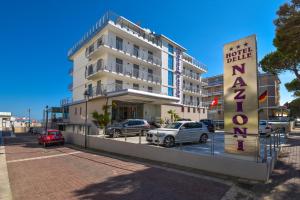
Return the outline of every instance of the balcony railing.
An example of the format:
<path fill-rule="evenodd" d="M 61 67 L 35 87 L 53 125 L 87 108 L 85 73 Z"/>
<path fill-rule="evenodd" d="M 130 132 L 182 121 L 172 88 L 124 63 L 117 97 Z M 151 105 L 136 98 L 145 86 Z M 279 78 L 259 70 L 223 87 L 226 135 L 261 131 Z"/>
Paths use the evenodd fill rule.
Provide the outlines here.
<path fill-rule="evenodd" d="M 161 40 L 151 33 L 152 32 L 148 33 L 146 31 L 141 28 L 137 28 L 137 25 L 130 23 L 129 21 L 122 17 L 116 14 L 111 12 L 108 12 L 103 15 L 91 29 L 82 37 L 80 41 L 78 41 L 68 52 L 68 56 L 70 57 L 71 56 L 78 50 L 83 46 L 93 37 L 98 33 L 110 22 L 111 22 L 122 29 L 123 30 L 134 36 L 147 41 L 159 47 L 161 47 L 161 43 L 162 44 Z"/>
<path fill-rule="evenodd" d="M 102 96 L 106 96 L 107 94 L 117 92 L 124 91 L 129 89 L 146 92 L 145 94 L 149 93 L 153 93 L 163 95 L 168 95 L 167 92 L 162 92 L 161 90 L 153 88 L 154 87 L 148 88 L 144 88 L 140 87 L 138 88 L 135 86 L 127 84 L 119 84 L 115 83 L 113 84 L 102 84 L 98 86 L 93 87 L 92 90 L 89 91 L 89 96 L 93 98 L 94 97 Z"/>
<path fill-rule="evenodd" d="M 196 101 L 190 101 L 184 100 L 183 103 L 185 105 L 192 106 L 194 106 L 199 107 L 197 106 L 201 107 L 201 102 L 197 103 Z"/>
<path fill-rule="evenodd" d="M 90 56 L 96 51 L 103 46 L 108 47 L 115 50 L 127 55 L 138 59 L 148 63 L 156 65 L 161 66 L 161 58 L 158 57 L 148 53 L 148 51 L 144 51 L 139 49 L 135 49 L 134 46 L 128 44 L 123 42 L 120 44 L 119 42 L 117 45 L 115 38 L 105 35 L 101 37 L 100 37 L 97 41 L 89 46 L 86 50 L 86 56 L 88 57 Z"/>
<path fill-rule="evenodd" d="M 210 96 L 221 95 L 223 94 L 223 90 L 219 90 L 221 91 L 208 92 L 206 93 Z"/>
<path fill-rule="evenodd" d="M 146 71 L 134 69 L 128 69 L 128 68 L 124 66 L 119 64 L 107 66 L 108 65 L 102 65 L 100 66 L 96 64 L 92 64 L 87 67 L 86 77 L 88 78 L 93 75 L 99 72 L 105 72 L 103 71 L 116 73 L 125 76 L 127 76 L 145 81 L 151 82 L 153 83 L 160 84 L 161 82 L 161 77 L 157 75 Z"/>
<path fill-rule="evenodd" d="M 210 86 L 223 85 L 223 81 L 219 80 L 220 81 L 207 81 L 209 87 Z"/>
<path fill-rule="evenodd" d="M 198 74 L 197 76 L 197 73 L 191 72 L 188 70 L 183 70 L 182 74 L 183 72 L 183 76 L 184 75 L 188 77 L 196 80 L 200 80 L 200 75 Z"/>
<path fill-rule="evenodd" d="M 190 63 L 195 66 L 205 71 L 207 71 L 207 70 L 206 66 L 194 58 L 189 55 L 185 53 L 183 53 L 183 60 L 189 63 Z"/>

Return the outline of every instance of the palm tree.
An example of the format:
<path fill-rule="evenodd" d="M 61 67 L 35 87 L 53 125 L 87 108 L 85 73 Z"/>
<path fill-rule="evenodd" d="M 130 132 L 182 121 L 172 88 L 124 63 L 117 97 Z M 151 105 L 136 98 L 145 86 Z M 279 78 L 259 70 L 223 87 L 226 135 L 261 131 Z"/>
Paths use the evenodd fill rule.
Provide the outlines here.
<path fill-rule="evenodd" d="M 166 113 L 170 114 L 171 120 L 171 122 L 173 122 L 175 118 L 176 114 L 177 115 L 175 111 L 176 110 L 170 110 Z"/>

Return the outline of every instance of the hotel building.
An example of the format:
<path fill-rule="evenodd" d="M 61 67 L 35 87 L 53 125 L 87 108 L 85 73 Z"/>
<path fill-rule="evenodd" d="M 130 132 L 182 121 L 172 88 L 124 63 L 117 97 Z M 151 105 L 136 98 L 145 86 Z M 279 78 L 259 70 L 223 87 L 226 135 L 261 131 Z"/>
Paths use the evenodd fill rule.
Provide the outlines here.
<path fill-rule="evenodd" d="M 258 84 L 259 89 L 257 94 L 260 95 L 267 90 L 268 95 L 267 100 L 259 103 L 259 109 L 260 107 L 259 116 L 260 119 L 270 119 L 277 116 L 280 109 L 280 90 L 279 92 L 280 86 L 280 81 L 278 76 L 268 73 L 259 73 Z M 205 88 L 207 92 L 207 96 L 203 98 L 203 105 L 209 108 L 208 111 L 208 118 L 215 120 L 224 120 L 224 112 L 223 107 L 224 103 L 223 96 L 223 75 L 214 76 L 203 79 L 207 84 Z M 209 107 L 211 103 L 216 96 L 218 99 L 218 106 Z"/>
<path fill-rule="evenodd" d="M 68 55 L 69 60 L 73 62 L 73 66 L 70 72 L 73 78 L 73 82 L 69 87 L 72 92 L 72 101 L 69 105 L 69 111 L 70 123 L 79 124 L 84 122 L 85 118 L 85 103 L 88 97 L 88 121 L 91 122 L 91 113 L 95 111 L 102 113 L 102 108 L 104 104 L 111 105 L 110 110 L 112 122 L 132 118 L 142 118 L 151 122 L 156 121 L 169 119 L 168 110 L 175 110 L 178 115 L 182 118 L 188 118 L 194 120 L 198 120 L 207 117 L 206 109 L 202 103 L 202 98 L 206 95 L 203 89 L 205 83 L 200 76 L 207 71 L 204 65 L 191 56 L 187 54 L 185 48 L 164 35 L 155 33 L 132 22 L 121 16 L 108 12 L 95 25 L 74 47 L 69 50 Z"/>

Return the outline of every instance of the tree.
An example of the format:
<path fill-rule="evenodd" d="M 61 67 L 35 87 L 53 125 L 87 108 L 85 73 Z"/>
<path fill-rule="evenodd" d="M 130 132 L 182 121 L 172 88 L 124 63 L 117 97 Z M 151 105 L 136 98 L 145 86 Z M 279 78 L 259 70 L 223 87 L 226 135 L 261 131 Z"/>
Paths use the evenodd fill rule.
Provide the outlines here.
<path fill-rule="evenodd" d="M 109 110 L 111 107 L 115 107 L 115 104 L 109 105 L 106 103 L 107 104 L 103 105 L 102 110 L 103 110 L 103 114 L 100 114 L 96 111 L 93 112 L 92 115 L 95 124 L 102 129 L 106 127 L 109 124 L 110 120 L 110 114 Z"/>
<path fill-rule="evenodd" d="M 171 118 L 171 122 L 174 122 L 174 119 L 176 121 L 179 117 L 175 110 L 169 110 L 167 113 L 169 114 Z"/>
<path fill-rule="evenodd" d="M 268 54 L 260 61 L 260 65 L 263 71 L 268 72 L 275 74 L 278 74 L 285 71 L 290 71 L 295 74 L 296 78 L 295 81 L 300 83 L 300 0 L 291 0 L 291 3 L 287 3 L 283 4 L 277 12 L 278 18 L 274 22 L 276 29 L 275 39 L 274 37 L 273 43 L 277 50 Z M 298 87 L 291 90 L 294 91 L 300 90 Z"/>
<path fill-rule="evenodd" d="M 290 116 L 293 117 L 300 117 L 300 98 L 296 98 L 298 99 L 295 99 L 289 103 L 288 104 L 288 109 L 290 109 Z"/>
<path fill-rule="evenodd" d="M 296 96 L 300 97 L 300 82 L 298 81 L 296 80 L 298 79 L 295 79 L 289 83 L 286 83 L 285 86 L 289 92 L 294 92 L 294 96 Z"/>

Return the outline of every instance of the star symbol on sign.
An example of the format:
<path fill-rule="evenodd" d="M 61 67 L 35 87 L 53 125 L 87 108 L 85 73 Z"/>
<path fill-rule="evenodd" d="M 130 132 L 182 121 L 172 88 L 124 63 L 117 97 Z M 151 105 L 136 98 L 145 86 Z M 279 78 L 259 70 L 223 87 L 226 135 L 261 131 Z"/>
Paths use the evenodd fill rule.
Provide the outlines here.
<path fill-rule="evenodd" d="M 240 45 L 237 45 L 236 48 L 239 49 L 240 47 Z"/>
<path fill-rule="evenodd" d="M 229 47 L 231 48 L 228 50 L 232 51 L 233 49 L 233 47 Z"/>
<path fill-rule="evenodd" d="M 244 46 L 248 46 L 248 43 L 246 42 L 245 41 Z"/>

